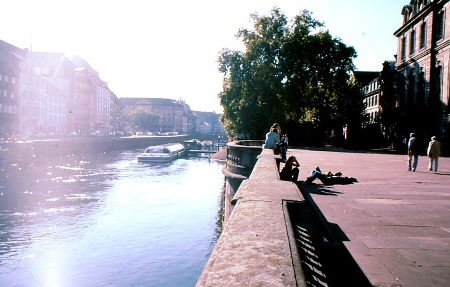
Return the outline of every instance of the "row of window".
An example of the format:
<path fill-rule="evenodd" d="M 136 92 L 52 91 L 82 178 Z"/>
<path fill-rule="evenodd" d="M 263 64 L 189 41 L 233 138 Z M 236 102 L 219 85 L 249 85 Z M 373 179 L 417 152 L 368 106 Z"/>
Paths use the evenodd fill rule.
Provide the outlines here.
<path fill-rule="evenodd" d="M 376 95 L 369 97 L 364 100 L 364 104 L 366 105 L 366 108 L 376 106 L 378 105 L 378 101 L 379 95 Z"/>
<path fill-rule="evenodd" d="M 0 89 L 0 97 L 1 95 L 5 98 L 9 98 L 8 97 L 12 99 L 14 99 L 15 96 L 13 91 L 12 90 L 2 89 L 4 90 Z"/>
<path fill-rule="evenodd" d="M 379 87 L 379 83 L 378 81 L 375 81 L 371 82 L 368 86 L 367 84 L 364 88 L 363 86 L 362 92 L 365 94 L 369 93 L 378 89 Z"/>
<path fill-rule="evenodd" d="M 65 112 L 65 106 L 57 105 L 49 105 L 49 112 L 59 113 L 64 114 Z"/>
<path fill-rule="evenodd" d="M 425 22 L 420 25 L 420 33 L 419 50 L 423 49 L 427 47 L 427 23 Z M 415 29 L 414 29 L 410 31 L 409 48 L 409 55 L 411 56 L 415 54 L 416 50 L 416 38 L 417 38 L 416 34 L 417 34 Z M 401 56 L 403 61 L 406 60 L 406 54 L 407 36 L 404 36 L 402 39 Z"/>
<path fill-rule="evenodd" d="M 4 104 L 0 103 L 0 113 L 15 114 L 17 114 L 17 107 L 16 105 L 12 105 Z"/>
<path fill-rule="evenodd" d="M 445 11 L 440 11 L 437 16 L 437 25 L 435 31 L 437 40 L 440 40 L 444 38 L 445 16 Z M 423 22 L 419 28 L 419 51 L 427 47 L 427 22 Z M 416 53 L 416 49 L 417 35 L 416 29 L 412 29 L 409 35 L 409 53 L 410 57 Z M 406 54 L 407 48 L 408 36 L 405 35 L 401 41 L 401 57 L 402 61 L 406 61 Z"/>
<path fill-rule="evenodd" d="M 65 117 L 57 116 L 50 116 L 48 117 L 49 121 L 48 124 L 64 124 L 65 122 Z"/>
<path fill-rule="evenodd" d="M 369 122 L 371 123 L 375 122 L 378 116 L 378 112 L 376 111 L 374 112 L 373 112 L 369 114 Z"/>
<path fill-rule="evenodd" d="M 12 84 L 16 84 L 15 83 L 16 80 L 14 76 L 11 77 L 11 76 L 4 74 L 6 75 L 0 74 L 0 81 L 2 81 L 9 82 L 11 78 L 11 82 Z"/>

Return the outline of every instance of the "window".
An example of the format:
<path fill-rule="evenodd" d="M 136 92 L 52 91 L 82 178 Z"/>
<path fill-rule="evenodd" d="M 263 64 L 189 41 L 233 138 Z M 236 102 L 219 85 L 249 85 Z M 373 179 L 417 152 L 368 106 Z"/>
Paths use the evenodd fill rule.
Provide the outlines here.
<path fill-rule="evenodd" d="M 436 92 L 439 97 L 440 98 L 442 102 L 443 95 L 442 91 L 443 85 L 443 68 L 440 64 L 437 68 L 437 75 L 438 75 L 436 79 L 436 87 L 437 91 Z"/>
<path fill-rule="evenodd" d="M 427 31 L 426 24 L 425 22 L 423 23 L 422 24 L 420 28 L 421 32 L 419 33 L 421 33 L 420 38 L 421 36 L 420 41 L 420 48 L 425 48 L 426 46 L 427 34 L 426 36 Z"/>
<path fill-rule="evenodd" d="M 406 59 L 406 36 L 402 38 L 401 47 L 401 58 L 404 62 Z"/>
<path fill-rule="evenodd" d="M 437 31 L 436 29 L 437 35 L 437 40 L 439 40 L 443 38 L 444 36 L 444 11 L 440 11 L 438 14 L 437 19 Z"/>
<path fill-rule="evenodd" d="M 410 55 L 413 55 L 415 52 L 415 48 L 416 34 L 415 30 L 413 30 L 411 31 L 410 46 Z"/>

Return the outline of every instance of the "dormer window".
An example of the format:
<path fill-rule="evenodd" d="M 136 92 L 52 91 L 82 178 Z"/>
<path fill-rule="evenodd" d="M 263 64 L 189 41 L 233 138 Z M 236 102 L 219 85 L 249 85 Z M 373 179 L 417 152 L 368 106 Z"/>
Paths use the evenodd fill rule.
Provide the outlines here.
<path fill-rule="evenodd" d="M 405 23 L 410 19 L 413 8 L 413 6 L 411 5 L 407 5 L 403 6 L 402 12 L 403 18 L 403 22 Z"/>

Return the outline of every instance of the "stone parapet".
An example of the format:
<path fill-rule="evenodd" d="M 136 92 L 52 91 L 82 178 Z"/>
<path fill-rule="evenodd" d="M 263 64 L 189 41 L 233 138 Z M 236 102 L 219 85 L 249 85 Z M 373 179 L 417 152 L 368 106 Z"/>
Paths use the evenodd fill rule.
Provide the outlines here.
<path fill-rule="evenodd" d="M 300 266 L 295 243 L 291 234 L 291 224 L 286 208 L 286 201 L 303 201 L 303 198 L 296 184 L 279 180 L 277 162 L 272 150 L 262 150 L 254 167 L 249 179 L 243 181 L 233 199 L 235 206 L 229 218 L 205 268 L 198 281 L 196 286 L 300 286 L 299 282 L 303 282 L 303 276 Z"/>

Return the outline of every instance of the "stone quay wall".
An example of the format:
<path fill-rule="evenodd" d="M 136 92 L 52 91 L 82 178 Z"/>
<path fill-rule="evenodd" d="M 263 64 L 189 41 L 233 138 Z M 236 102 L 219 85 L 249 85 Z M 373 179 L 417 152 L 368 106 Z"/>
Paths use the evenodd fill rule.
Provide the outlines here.
<path fill-rule="evenodd" d="M 221 235 L 198 281 L 196 286 L 303 286 L 305 281 L 292 229 L 292 225 L 287 208 L 288 202 L 303 202 L 304 199 L 296 183 L 279 180 L 278 161 L 272 150 L 259 148 L 260 153 L 257 157 L 257 161 L 248 178 L 243 180 L 233 197 L 232 202 L 233 208 L 229 217 L 226 221 Z M 226 172 L 231 173 L 230 168 Z"/>

